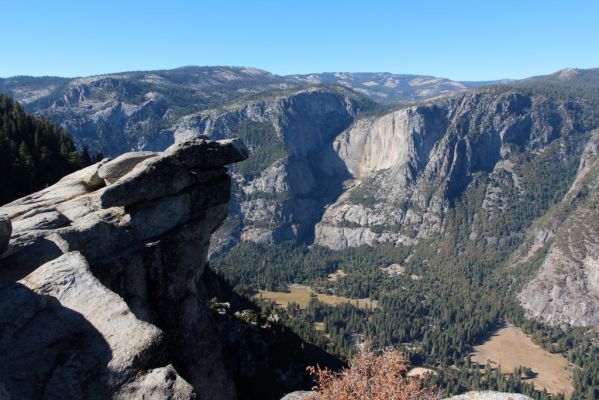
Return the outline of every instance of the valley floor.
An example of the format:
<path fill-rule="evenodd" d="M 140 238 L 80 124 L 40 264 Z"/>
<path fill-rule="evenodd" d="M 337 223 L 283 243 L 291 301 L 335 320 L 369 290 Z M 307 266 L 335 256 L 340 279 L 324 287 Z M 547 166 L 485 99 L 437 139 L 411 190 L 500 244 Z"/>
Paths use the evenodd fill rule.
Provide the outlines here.
<path fill-rule="evenodd" d="M 311 287 L 306 285 L 293 284 L 288 287 L 288 292 L 266 291 L 261 289 L 254 298 L 270 300 L 274 301 L 278 306 L 285 307 L 290 303 L 297 303 L 302 309 L 306 309 L 310 300 L 314 297 L 323 303 L 331 305 L 336 305 L 344 303 L 349 303 L 359 308 L 368 309 L 376 308 L 379 305 L 377 301 L 366 298 L 358 299 L 319 293 L 315 293 Z"/>
<path fill-rule="evenodd" d="M 544 387 L 551 394 L 564 393 L 567 399 L 571 397 L 574 390 L 572 380 L 572 366 L 563 356 L 550 353 L 534 343 L 520 328 L 510 325 L 506 325 L 498 330 L 484 343 L 475 347 L 471 360 L 485 366 L 488 362 L 494 367 L 500 365 L 503 373 L 510 373 L 520 366 L 530 367 L 538 375 L 531 379 L 537 389 L 542 391 Z"/>

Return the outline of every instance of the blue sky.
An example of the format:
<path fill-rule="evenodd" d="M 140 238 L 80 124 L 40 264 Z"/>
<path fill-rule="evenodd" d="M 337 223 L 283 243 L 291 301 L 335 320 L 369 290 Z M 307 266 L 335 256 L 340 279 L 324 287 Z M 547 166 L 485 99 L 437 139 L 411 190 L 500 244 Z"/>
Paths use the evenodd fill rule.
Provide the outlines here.
<path fill-rule="evenodd" d="M 459 80 L 486 80 L 502 78 L 519 78 L 548 73 L 567 67 L 590 68 L 599 66 L 599 1 L 508 0 L 368 1 L 287 0 L 269 1 L 191 1 L 64 0 L 42 1 L 13 0 L 3 2 L 1 9 L 3 40 L 0 61 L 0 77 L 19 75 L 36 75 L 79 76 L 131 70 L 165 69 L 189 65 L 229 65 L 257 67 L 279 74 L 340 71 L 361 72 L 387 71 L 397 73 L 429 74 Z"/>

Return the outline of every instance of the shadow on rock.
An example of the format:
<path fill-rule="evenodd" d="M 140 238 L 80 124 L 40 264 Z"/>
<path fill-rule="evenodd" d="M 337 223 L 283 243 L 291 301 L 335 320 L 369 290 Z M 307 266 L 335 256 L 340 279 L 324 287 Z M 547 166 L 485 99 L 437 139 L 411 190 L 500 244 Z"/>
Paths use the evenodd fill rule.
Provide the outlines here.
<path fill-rule="evenodd" d="M 37 239 L 24 249 L 13 254 L 5 258 L 0 260 L 0 288 L 6 287 L 25 277 L 35 270 L 36 268 L 45 263 L 55 259 L 64 254 L 55 243 L 45 237 L 37 238 Z"/>
<path fill-rule="evenodd" d="M 110 397 L 108 363 L 112 357 L 111 349 L 100 333 L 80 314 L 61 305 L 57 299 L 51 296 L 39 295 L 20 283 L 16 283 L 0 290 L 0 394 L 9 399 L 98 399 Z"/>

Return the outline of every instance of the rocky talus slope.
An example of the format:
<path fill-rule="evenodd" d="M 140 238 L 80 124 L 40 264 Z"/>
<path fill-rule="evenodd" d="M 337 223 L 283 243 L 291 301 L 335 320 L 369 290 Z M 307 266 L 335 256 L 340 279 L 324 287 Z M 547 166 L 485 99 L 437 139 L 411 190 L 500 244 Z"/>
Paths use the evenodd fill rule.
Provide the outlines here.
<path fill-rule="evenodd" d="M 224 364 L 223 340 L 207 304 L 209 296 L 202 280 L 211 235 L 226 217 L 229 205 L 231 180 L 224 165 L 246 159 L 248 152 L 238 140 L 215 141 L 193 139 L 175 144 L 162 153 L 140 154 L 133 153 L 94 165 L 66 177 L 51 187 L 1 207 L 0 214 L 8 216 L 13 226 L 7 250 L 3 245 L 10 229 L 6 217 L 0 218 L 0 391 L 1 399 L 192 399 L 235 399 L 235 386 Z"/>

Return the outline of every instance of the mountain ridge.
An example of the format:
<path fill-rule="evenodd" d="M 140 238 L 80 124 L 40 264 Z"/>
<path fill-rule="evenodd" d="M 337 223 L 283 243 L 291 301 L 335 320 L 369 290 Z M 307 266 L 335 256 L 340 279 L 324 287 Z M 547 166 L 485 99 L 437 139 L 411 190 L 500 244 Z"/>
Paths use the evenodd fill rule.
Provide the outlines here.
<path fill-rule="evenodd" d="M 71 124 L 78 139 L 111 142 L 113 155 L 128 149 L 159 148 L 198 137 L 225 140 L 239 135 L 249 147 L 250 159 L 231 168 L 233 189 L 228 218 L 212 238 L 209 251 L 218 270 L 249 295 L 257 290 L 285 290 L 290 283 L 306 284 L 349 298 L 372 297 L 381 307 L 369 310 L 313 304 L 310 313 L 322 316 L 328 325 L 324 328 L 335 351 L 351 352 L 356 331 L 376 335 L 381 346 L 415 342 L 417 356 L 434 366 L 463 363 L 470 347 L 503 319 L 546 333 L 572 325 L 595 326 L 592 301 L 582 315 L 567 302 L 592 295 L 593 285 L 583 285 L 597 264 L 585 262 L 584 252 L 566 240 L 565 228 L 584 238 L 586 226 L 577 220 L 594 221 L 595 209 L 590 206 L 596 193 L 588 179 L 599 120 L 599 70 L 558 72 L 548 76 L 460 91 L 394 106 L 383 106 L 362 93 L 342 85 L 322 84 L 298 87 L 274 80 L 255 82 L 256 70 L 250 80 L 227 69 L 205 79 L 202 89 L 189 84 L 197 78 L 180 71 L 164 84 L 165 76 L 142 74 L 137 78 L 96 78 L 70 86 L 49 106 L 39 99 L 29 104 Z M 529 250 L 530 240 L 543 239 L 547 220 L 554 237 L 564 239 L 538 243 L 543 250 L 521 263 L 516 256 Z M 563 287 L 570 274 L 551 253 L 572 247 L 571 270 L 581 275 Z M 308 333 L 316 316 L 308 315 L 295 326 Z M 332 283 L 326 276 L 343 265 L 344 277 Z M 577 331 L 565 330 L 567 340 L 580 344 Z M 595 242 L 585 240 L 587 255 L 596 254 Z M 304 311 L 291 308 L 287 323 Z M 325 340 L 312 331 L 307 335 L 321 344 Z M 406 276 L 390 276 L 390 271 L 404 271 Z M 339 322 L 341 317 L 350 317 L 351 325 Z M 455 379 L 444 373 L 440 380 Z"/>

